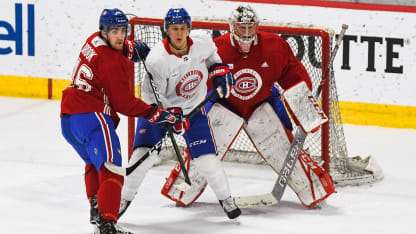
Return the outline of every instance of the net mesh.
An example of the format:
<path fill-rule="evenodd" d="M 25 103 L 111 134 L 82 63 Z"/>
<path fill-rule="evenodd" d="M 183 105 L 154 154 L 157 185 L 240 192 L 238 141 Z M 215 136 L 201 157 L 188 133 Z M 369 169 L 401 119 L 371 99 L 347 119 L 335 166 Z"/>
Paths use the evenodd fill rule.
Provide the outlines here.
<path fill-rule="evenodd" d="M 366 167 L 368 167 L 368 158 L 364 159 L 360 157 L 349 158 L 344 134 L 336 86 L 333 70 L 331 66 L 330 71 L 329 96 L 322 96 L 323 91 L 317 101 L 322 102 L 325 98 L 329 103 L 329 109 L 327 114 L 329 118 L 329 132 L 322 132 L 322 128 L 318 131 L 312 134 L 308 134 L 304 147 L 318 162 L 322 160 L 322 147 L 327 147 L 329 151 L 329 155 L 330 159 L 329 163 L 330 173 L 335 183 L 339 185 L 348 184 L 360 184 L 364 182 L 372 182 L 381 178 L 383 175 L 377 175 Z M 315 33 L 316 26 L 283 25 L 279 23 L 268 22 L 261 25 L 259 29 L 275 33 L 281 36 L 288 42 L 297 58 L 301 61 L 309 74 L 313 85 L 314 94 L 321 82 L 323 61 L 329 61 L 329 54 L 334 36 L 332 30 L 328 29 L 320 28 L 326 35 L 329 35 L 329 42 L 324 42 L 322 36 Z M 131 22 L 134 39 L 143 41 L 151 48 L 165 37 L 162 26 L 163 21 L 156 19 L 152 20 L 146 19 L 134 18 L 129 21 Z M 258 154 L 244 131 L 241 131 L 224 160 L 239 162 L 259 164 L 264 162 Z M 204 31 L 214 38 L 228 32 L 228 22 L 224 19 L 193 19 L 193 30 Z M 136 95 L 140 97 L 140 87 L 145 75 L 145 71 L 141 63 L 136 63 L 134 69 L 134 79 Z M 166 140 L 164 146 L 162 158 L 171 158 L 174 153 L 172 149 L 170 140 Z M 181 149 L 186 146 L 182 136 L 176 136 L 176 140 Z M 322 144 L 322 135 L 329 134 L 329 143 Z"/>

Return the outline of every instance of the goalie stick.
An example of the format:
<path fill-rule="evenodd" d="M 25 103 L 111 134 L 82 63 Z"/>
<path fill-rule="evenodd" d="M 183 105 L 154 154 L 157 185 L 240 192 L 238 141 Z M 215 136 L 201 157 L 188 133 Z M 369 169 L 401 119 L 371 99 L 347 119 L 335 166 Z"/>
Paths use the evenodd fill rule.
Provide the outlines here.
<path fill-rule="evenodd" d="M 271 193 L 259 195 L 240 197 L 235 197 L 235 204 L 241 208 L 245 208 L 261 206 L 267 206 L 277 204 L 281 199 L 286 188 L 288 184 L 289 179 L 292 173 L 296 163 L 299 155 L 303 147 L 307 135 L 301 127 L 298 127 L 295 133 L 295 136 L 284 161 L 282 168 L 279 173 L 278 177 Z M 332 65 L 340 44 L 345 33 L 349 25 L 343 24 L 342 28 L 330 57 L 330 60 L 323 74 L 321 83 L 320 84 L 315 95 L 316 99 L 320 94 L 322 85 L 326 82 L 327 73 L 328 73 Z"/>
<path fill-rule="evenodd" d="M 162 145 L 164 139 L 162 139 L 158 142 L 148 151 L 136 162 L 132 165 L 128 167 L 120 167 L 112 163 L 106 162 L 105 163 L 106 168 L 110 170 L 112 172 L 123 176 L 127 176 L 131 174 L 141 163 L 149 157 L 151 153 L 158 150 Z M 212 99 L 218 95 L 215 91 L 208 96 L 200 103 L 187 115 L 186 114 L 186 118 L 190 119 L 191 118 L 207 103 Z"/>

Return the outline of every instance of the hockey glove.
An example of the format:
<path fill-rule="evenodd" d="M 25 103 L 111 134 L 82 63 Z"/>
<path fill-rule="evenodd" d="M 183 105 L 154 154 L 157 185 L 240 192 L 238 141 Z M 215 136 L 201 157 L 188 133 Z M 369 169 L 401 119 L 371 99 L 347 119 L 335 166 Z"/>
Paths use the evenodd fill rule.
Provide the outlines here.
<path fill-rule="evenodd" d="M 229 69 L 228 65 L 227 64 L 219 63 L 214 63 L 209 69 L 209 77 L 212 81 L 214 85 L 214 87 L 217 91 L 220 98 L 228 98 L 232 89 L 233 88 L 235 84 L 235 80 Z"/>
<path fill-rule="evenodd" d="M 153 112 L 146 117 L 144 118 L 148 120 L 148 121 L 160 127 L 167 129 L 177 123 L 181 123 L 181 118 L 176 118 L 176 116 L 168 111 L 157 105 L 153 104 L 152 104 L 154 107 Z"/>
<path fill-rule="evenodd" d="M 176 118 L 181 120 L 182 121 L 177 121 L 177 123 L 173 125 L 173 131 L 175 134 L 182 135 L 189 129 L 190 125 L 189 121 L 187 118 L 183 117 L 183 112 L 181 108 L 179 107 L 174 107 L 166 109 L 176 117 Z"/>
<path fill-rule="evenodd" d="M 150 49 L 144 42 L 138 41 L 133 41 L 125 40 L 125 42 L 123 46 L 123 55 L 127 57 L 129 59 L 134 62 L 140 62 L 141 60 L 145 60 L 146 57 L 150 50 Z"/>

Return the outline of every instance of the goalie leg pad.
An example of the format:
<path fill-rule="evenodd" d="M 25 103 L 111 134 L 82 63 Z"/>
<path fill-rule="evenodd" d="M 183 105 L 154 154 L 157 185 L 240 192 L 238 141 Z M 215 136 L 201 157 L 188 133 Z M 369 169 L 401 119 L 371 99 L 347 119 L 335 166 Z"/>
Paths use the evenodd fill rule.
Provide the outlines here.
<path fill-rule="evenodd" d="M 285 158 L 290 146 L 289 136 L 280 120 L 273 110 L 269 103 L 264 103 L 256 109 L 248 121 L 245 129 L 251 140 L 264 160 L 278 173 L 282 167 Z M 333 184 L 327 172 L 314 161 L 306 152 L 302 151 L 292 173 L 288 184 L 297 195 L 303 205 L 311 207 L 324 199 L 334 192 Z"/>
<path fill-rule="evenodd" d="M 215 103 L 208 114 L 217 148 L 217 153 L 221 161 L 228 151 L 232 144 L 236 139 L 239 133 L 243 127 L 244 121 L 243 119 L 220 104 L 219 103 Z"/>
<path fill-rule="evenodd" d="M 185 182 L 182 171 L 179 163 L 176 163 L 175 167 L 172 169 L 170 174 L 162 188 L 161 194 L 174 201 L 184 207 L 188 206 L 194 202 L 203 192 L 207 184 L 206 179 L 202 177 L 196 168 L 195 161 L 191 160 L 189 152 L 187 148 L 182 152 L 182 159 L 184 163 L 191 181 L 191 187 L 185 191 L 180 190 L 181 186 Z"/>
<path fill-rule="evenodd" d="M 189 153 L 185 149 L 182 155 L 182 157 L 185 163 L 188 162 L 187 170 L 191 181 L 191 188 L 185 191 L 181 191 L 177 186 L 185 182 L 178 163 L 171 172 L 162 189 L 161 193 L 165 196 L 183 206 L 189 206 L 201 195 L 207 185 L 207 181 L 195 167 L 195 161 L 190 159 Z M 209 112 L 208 115 L 217 147 L 218 158 L 223 159 L 234 141 L 243 127 L 244 120 L 218 103 L 215 103 Z"/>
<path fill-rule="evenodd" d="M 328 197 L 335 192 L 335 188 L 329 174 L 315 161 L 311 158 L 309 154 L 302 150 L 299 156 L 298 164 L 300 164 L 309 182 L 306 186 L 302 184 L 295 184 L 296 180 L 293 181 L 291 186 L 290 182 L 289 184 L 296 193 L 303 205 L 309 208 L 311 208 Z"/>
<path fill-rule="evenodd" d="M 189 173 L 188 174 L 191 180 L 191 187 L 185 191 L 180 190 L 182 189 L 180 184 L 185 183 L 179 164 L 172 170 L 170 175 L 163 187 L 161 193 L 168 198 L 185 207 L 193 203 L 202 193 L 209 182 L 211 188 L 214 192 L 219 200 L 223 200 L 231 195 L 231 193 L 225 172 L 220 163 L 220 161 L 216 155 L 212 154 L 203 155 L 192 160 L 190 160 L 189 152 L 186 150 L 182 157 Z"/>
<path fill-rule="evenodd" d="M 130 175 L 125 177 L 125 182 L 122 191 L 122 199 L 126 200 L 131 201 L 133 200 L 145 176 L 148 171 L 154 164 L 158 159 L 158 151 L 153 151 L 149 156 L 149 157 L 142 162 Z M 137 147 L 133 152 L 131 157 L 129 161 L 129 166 L 135 162 L 141 159 L 144 154 L 150 150 L 146 147 Z"/>
<path fill-rule="evenodd" d="M 265 161 L 278 173 L 282 166 L 283 162 L 290 147 L 290 142 L 286 131 L 282 123 L 272 108 L 269 103 L 265 102 L 255 110 L 244 127 L 249 138 Z"/>

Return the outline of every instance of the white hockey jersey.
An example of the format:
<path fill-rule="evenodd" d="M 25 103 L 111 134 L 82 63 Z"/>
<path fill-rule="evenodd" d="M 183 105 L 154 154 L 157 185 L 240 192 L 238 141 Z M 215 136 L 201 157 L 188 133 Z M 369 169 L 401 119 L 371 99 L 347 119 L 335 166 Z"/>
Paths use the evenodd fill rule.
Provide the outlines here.
<path fill-rule="evenodd" d="M 188 36 L 188 43 L 189 49 L 187 54 L 180 57 L 172 53 L 168 46 L 167 38 L 163 40 L 152 48 L 146 59 L 146 66 L 148 70 L 152 75 L 158 93 L 161 101 L 164 108 L 175 107 L 181 107 L 185 115 L 191 112 L 191 110 L 204 100 L 207 93 L 208 68 L 215 63 L 223 62 L 217 53 L 217 49 L 211 38 L 206 35 L 198 35 L 192 34 L 192 39 Z M 149 77 L 146 76 L 142 84 L 142 92 L 143 98 L 146 103 L 157 103 L 151 87 Z"/>

